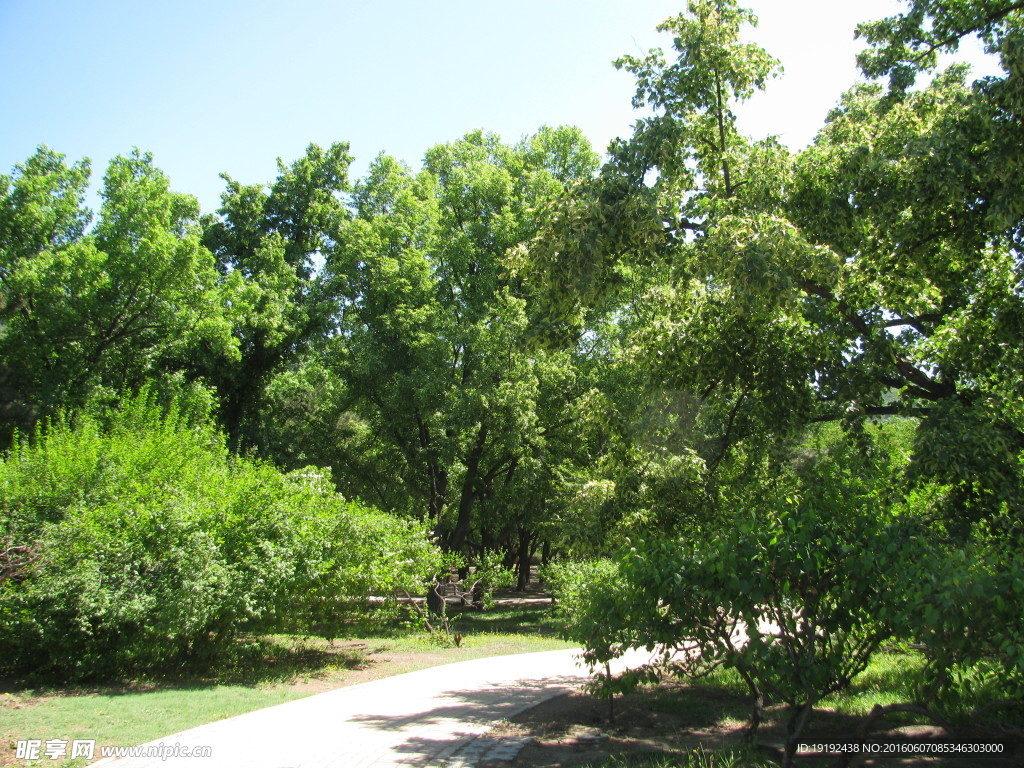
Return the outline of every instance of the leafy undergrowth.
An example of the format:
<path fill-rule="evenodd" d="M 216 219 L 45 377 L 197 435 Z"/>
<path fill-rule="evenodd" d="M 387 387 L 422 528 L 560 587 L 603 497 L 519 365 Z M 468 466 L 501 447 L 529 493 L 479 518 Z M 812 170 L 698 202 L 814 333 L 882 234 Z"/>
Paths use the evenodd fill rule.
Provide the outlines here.
<path fill-rule="evenodd" d="M 178 674 L 92 686 L 65 687 L 47 680 L 0 680 L 0 766 L 23 765 L 14 755 L 18 739 L 95 739 L 98 745 L 124 746 L 144 743 L 172 733 L 324 691 L 437 665 L 488 656 L 549 650 L 570 647 L 543 630 L 547 614 L 532 607 L 499 606 L 486 614 L 464 614 L 454 624 L 462 635 L 458 647 L 423 632 L 396 629 L 350 639 L 330 641 L 310 636 L 276 636 L 243 638 L 219 664 L 183 670 Z M 77 768 L 88 762 L 80 759 L 41 762 Z"/>

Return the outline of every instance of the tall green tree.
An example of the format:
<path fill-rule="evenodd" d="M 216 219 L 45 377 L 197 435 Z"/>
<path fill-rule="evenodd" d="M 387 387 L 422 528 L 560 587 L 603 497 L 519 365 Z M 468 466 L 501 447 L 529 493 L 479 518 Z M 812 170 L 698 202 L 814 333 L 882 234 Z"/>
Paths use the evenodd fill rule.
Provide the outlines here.
<path fill-rule="evenodd" d="M 900 216 L 893 236 L 902 238 L 894 254 L 905 260 L 907 249 L 914 252 L 913 262 L 944 265 L 941 281 L 928 318 L 914 328 L 946 390 L 944 399 L 934 398 L 934 386 L 921 394 L 928 414 L 920 427 L 912 476 L 920 483 L 930 480 L 946 490 L 940 505 L 948 517 L 960 520 L 960 534 L 953 543 L 938 541 L 932 559 L 941 565 L 926 583 L 932 585 L 907 613 L 912 630 L 920 632 L 930 650 L 934 687 L 948 687 L 954 665 L 995 664 L 1005 691 L 1017 697 L 1024 688 L 1024 631 L 1021 590 L 1024 497 L 1024 412 L 1021 398 L 1024 364 L 1024 197 L 1018 180 L 1024 170 L 1020 125 L 1024 114 L 1024 5 L 1010 0 L 912 0 L 903 14 L 859 26 L 858 33 L 872 46 L 860 56 L 861 67 L 871 76 L 889 76 L 889 90 L 881 96 L 875 111 L 898 114 L 919 99 L 907 90 L 919 77 L 934 72 L 938 53 L 956 50 L 963 38 L 977 34 L 988 52 L 999 57 L 1003 73 L 976 81 L 968 88 L 941 84 L 958 78 L 954 72 L 938 76 L 928 90 L 950 103 L 917 142 L 909 143 L 904 184 L 894 184 Z M 909 201 L 910 184 L 917 184 L 920 200 Z"/>
<path fill-rule="evenodd" d="M 622 590 L 634 599 L 607 622 L 612 652 L 653 641 L 634 632 L 645 609 L 653 623 L 669 619 L 656 643 L 694 623 L 713 630 L 743 614 L 734 596 L 781 607 L 776 630 L 763 632 L 749 619 L 747 631 L 765 637 L 749 651 L 729 650 L 731 664 L 752 653 L 764 674 L 787 652 L 787 615 L 808 618 L 800 631 L 811 650 L 792 653 L 785 679 L 845 684 L 888 633 L 927 639 L 940 686 L 953 665 L 988 659 L 1010 680 L 1021 680 L 1024 658 L 1019 591 L 1021 523 L 1024 518 L 1024 425 L 1021 408 L 1024 301 L 1020 235 L 1024 214 L 1019 187 L 1020 131 L 1020 10 L 1014 3 L 919 2 L 906 17 L 862 28 L 879 47 L 864 58 L 878 75 L 924 49 L 946 47 L 975 29 L 1003 56 L 1005 76 L 967 85 L 962 68 L 952 68 L 916 92 L 900 74 L 888 91 L 876 84 L 856 87 L 844 96 L 811 147 L 793 155 L 770 139 L 753 143 L 736 132 L 733 106 L 766 82 L 774 64 L 763 51 L 740 42 L 741 25 L 754 19 L 730 0 L 692 0 L 686 13 L 661 25 L 674 36 L 675 60 L 658 53 L 620 61 L 639 79 L 636 102 L 656 112 L 613 148 L 600 176 L 578 197 L 567 202 L 531 247 L 551 320 L 566 318 L 583 331 L 601 310 L 630 330 L 622 364 L 634 366 L 649 392 L 677 391 L 694 405 L 690 443 L 697 481 L 668 503 L 680 507 L 671 536 L 657 530 L 637 553 L 621 552 Z M 872 434 L 873 419 L 909 417 L 913 433 L 874 480 L 855 466 L 890 452 Z M 795 450 L 809 429 L 823 422 L 838 423 L 850 444 L 827 461 Z M 673 594 L 697 593 L 721 574 L 724 578 L 685 620 L 664 609 Z M 836 581 L 828 572 L 846 572 L 845 594 L 829 594 L 829 615 L 815 613 Z M 785 693 L 800 726 L 817 693 L 801 700 Z M 830 475 L 835 499 L 802 503 Z M 777 478 L 789 474 L 814 481 L 796 494 L 785 489 Z M 877 572 L 869 559 L 855 566 L 849 552 L 880 547 Z M 838 514 L 850 518 L 839 537 L 826 533 Z M 979 610 L 964 595 L 986 595 L 999 592 Z M 824 531 L 817 541 L 800 539 L 809 526 Z M 882 584 L 890 568 L 899 568 L 903 579 Z M 773 510 L 789 508 L 783 531 Z M 713 515 L 686 514 L 705 505 Z"/>
<path fill-rule="evenodd" d="M 482 510 L 515 487 L 526 460 L 542 450 L 550 430 L 567 426 L 541 422 L 539 403 L 575 400 L 575 378 L 564 370 L 568 357 L 529 352 L 524 342 L 529 310 L 527 286 L 507 264 L 513 251 L 533 237 L 541 223 L 545 205 L 596 168 L 596 157 L 577 128 L 543 129 L 512 148 L 479 131 L 427 151 L 422 172 L 414 173 L 390 157 L 380 156 L 353 192 L 354 217 L 326 262 L 341 306 L 327 358 L 331 369 L 343 380 L 352 410 L 366 423 L 373 461 L 362 461 L 364 493 L 381 503 L 417 511 L 432 522 L 448 550 L 465 551 L 480 546 Z"/>
<path fill-rule="evenodd" d="M 44 147 L 10 176 L 0 176 L 0 409 L 5 437 L 60 407 L 77 407 L 98 391 L 117 392 L 174 369 L 198 350 L 210 349 L 229 359 L 238 352 L 230 338 L 213 259 L 199 241 L 198 205 L 194 197 L 170 192 L 168 178 L 154 165 L 152 156 L 138 152 L 112 160 L 102 183 L 102 204 L 94 227 L 87 229 L 93 217 L 83 204 L 90 172 L 87 160 L 68 167 L 60 155 Z"/>
<path fill-rule="evenodd" d="M 968 86 L 960 69 L 951 70 L 918 92 L 885 92 L 875 85 L 849 91 L 812 146 L 794 156 L 769 139 L 751 144 L 735 131 L 733 105 L 767 80 L 773 64 L 764 53 L 739 41 L 739 27 L 752 17 L 728 1 L 691 2 L 689 13 L 662 26 L 675 35 L 676 61 L 667 63 L 660 53 L 620 61 L 638 76 L 637 104 L 648 104 L 658 114 L 640 123 L 633 137 L 618 144 L 589 194 L 567 205 L 555 230 L 540 237 L 533 250 L 546 271 L 551 306 L 582 323 L 584 307 L 613 295 L 622 309 L 643 318 L 635 335 L 633 358 L 658 385 L 694 394 L 718 440 L 705 442 L 704 457 L 715 465 L 734 444 L 832 419 L 855 428 L 868 417 L 902 414 L 921 418 L 914 470 L 955 486 L 947 511 L 964 519 L 994 513 L 1005 503 L 1020 509 L 1020 450 L 1024 443 L 1019 396 L 1022 318 L 1020 237 L 1023 203 L 1005 170 L 1020 150 L 1007 95 L 1018 81 L 1013 69 L 1014 11 L 998 16 L 1006 29 L 990 33 L 1005 53 L 1006 77 Z"/>
<path fill-rule="evenodd" d="M 210 355 L 198 361 L 198 371 L 215 384 L 222 398 L 222 419 L 236 447 L 265 449 L 259 427 L 264 391 L 274 372 L 296 359 L 307 345 L 327 332 L 335 305 L 325 294 L 317 271 L 338 239 L 340 229 L 349 217 L 345 195 L 349 191 L 348 170 L 351 160 L 348 144 L 338 142 L 325 149 L 311 143 L 303 157 L 288 166 L 278 160 L 279 175 L 269 189 L 261 185 L 243 185 L 224 175 L 227 187 L 217 216 L 204 218 L 203 242 L 213 253 L 232 307 L 233 334 L 240 352 L 236 358 Z"/>

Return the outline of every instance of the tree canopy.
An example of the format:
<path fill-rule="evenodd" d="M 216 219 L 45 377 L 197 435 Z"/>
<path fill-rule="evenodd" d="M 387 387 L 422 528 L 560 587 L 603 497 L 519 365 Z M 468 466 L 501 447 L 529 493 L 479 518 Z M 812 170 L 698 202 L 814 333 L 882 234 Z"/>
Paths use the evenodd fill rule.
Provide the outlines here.
<path fill-rule="evenodd" d="M 83 206 L 90 165 L 84 161 L 68 167 L 60 154 L 43 147 L 9 177 L 0 177 L 0 246 L 2 250 L 0 306 L 0 367 L 3 428 L 8 441 L 14 428 L 24 429 L 58 407 L 79 407 L 99 392 L 112 393 L 141 386 L 148 378 L 158 377 L 200 349 L 216 350 L 228 358 L 238 355 L 237 346 L 230 337 L 213 259 L 199 241 L 198 205 L 193 197 L 170 192 L 168 178 L 155 166 L 151 155 L 138 152 L 112 160 L 103 181 L 101 208 L 93 227 L 91 213 Z"/>
<path fill-rule="evenodd" d="M 996 510 L 1003 503 L 1019 504 L 1020 450 L 1024 443 L 1019 409 L 1021 316 L 1020 193 L 1006 188 L 1006 167 L 1012 136 L 998 129 L 997 83 L 964 84 L 962 69 L 952 68 L 920 91 L 887 92 L 877 85 L 857 86 L 843 97 L 812 146 L 793 155 L 770 139 L 753 143 L 736 134 L 733 105 L 766 82 L 773 63 L 764 53 L 735 42 L 748 15 L 729 2 L 694 2 L 689 13 L 662 26 L 675 35 L 676 61 L 667 63 L 660 54 L 620 61 L 638 76 L 637 102 L 655 107 L 657 115 L 640 122 L 633 137 L 617 144 L 588 196 L 571 199 L 535 249 L 552 305 L 578 323 L 587 298 L 615 296 L 624 310 L 644 316 L 633 338 L 635 359 L 653 382 L 695 395 L 720 415 L 723 444 L 832 419 L 855 427 L 868 417 L 900 414 L 920 417 L 914 472 L 938 477 L 960 491 L 951 509 Z"/>
<path fill-rule="evenodd" d="M 574 397 L 570 354 L 531 352 L 523 340 L 528 320 L 527 287 L 507 265 L 508 256 L 537 233 L 545 206 L 596 167 L 596 157 L 576 128 L 544 129 L 514 146 L 506 146 L 495 136 L 478 132 L 428 151 L 421 171 L 415 174 L 391 157 L 380 156 L 353 192 L 353 218 L 325 265 L 340 309 L 325 357 L 350 394 L 350 409 L 369 426 L 372 459 L 361 463 L 360 490 L 393 504 L 397 492 L 403 506 L 430 519 L 449 548 L 464 551 L 471 531 L 487 527 L 474 517 L 482 503 L 494 507 L 517 487 L 516 479 L 540 453 L 556 423 L 541 417 Z"/>

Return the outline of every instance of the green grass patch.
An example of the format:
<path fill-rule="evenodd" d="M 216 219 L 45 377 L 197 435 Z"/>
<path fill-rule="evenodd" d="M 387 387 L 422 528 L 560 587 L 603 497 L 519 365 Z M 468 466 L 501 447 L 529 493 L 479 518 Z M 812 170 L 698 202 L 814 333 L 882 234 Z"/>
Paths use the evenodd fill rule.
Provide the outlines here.
<path fill-rule="evenodd" d="M 38 697 L 29 692 L 3 697 L 9 699 L 0 710 L 0 731 L 11 746 L 17 739 L 94 739 L 100 745 L 134 745 L 157 739 L 165 735 L 302 697 L 304 693 L 284 686 L 268 688 L 233 685 L 158 690 L 92 693 L 72 692 Z"/>
<path fill-rule="evenodd" d="M 477 633 L 558 637 L 561 626 L 551 605 L 540 603 L 533 604 L 497 606 L 487 611 L 458 608 L 448 610 L 452 631 L 469 635 Z"/>
<path fill-rule="evenodd" d="M 875 655 L 867 669 L 853 681 L 849 689 L 824 699 L 818 706 L 846 714 L 858 716 L 868 715 L 874 707 L 917 701 L 920 695 L 917 687 L 922 679 L 926 660 L 920 652 L 892 650 Z M 1001 668 L 983 662 L 967 668 L 951 670 L 956 683 L 931 705 L 929 709 L 954 725 L 975 725 L 978 721 L 978 713 L 989 710 L 998 711 L 1000 718 L 1009 725 L 1017 726 L 1024 725 L 1024 710 L 1020 706 L 1000 707 L 994 706 L 1005 697 Z M 887 722 L 920 722 L 920 718 L 914 715 L 895 713 L 886 717 Z"/>
<path fill-rule="evenodd" d="M 859 716 L 868 714 L 874 707 L 914 701 L 916 697 L 915 687 L 925 663 L 924 657 L 920 653 L 912 652 L 882 652 L 874 655 L 867 669 L 855 678 L 848 689 L 823 699 L 817 706 L 846 714 Z"/>

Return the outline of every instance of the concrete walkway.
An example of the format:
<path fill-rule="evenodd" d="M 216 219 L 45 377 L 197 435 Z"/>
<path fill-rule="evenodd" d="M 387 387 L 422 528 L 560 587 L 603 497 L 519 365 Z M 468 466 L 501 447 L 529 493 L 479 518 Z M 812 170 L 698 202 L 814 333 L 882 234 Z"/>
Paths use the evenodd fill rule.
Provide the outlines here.
<path fill-rule="evenodd" d="M 471 766 L 480 758 L 492 759 L 515 753 L 517 745 L 498 745 L 479 737 L 496 721 L 512 716 L 540 702 L 575 689 L 591 675 L 578 660 L 576 650 L 561 650 L 478 659 L 431 668 L 319 694 L 170 735 L 145 746 L 163 745 L 162 756 L 112 758 L 93 764 L 113 768 L 348 768 L 399 766 Z M 612 671 L 645 662 L 647 657 L 644 653 L 625 656 Z M 183 748 L 209 747 L 210 757 L 182 757 Z M 177 756 L 169 752 L 178 746 Z"/>

